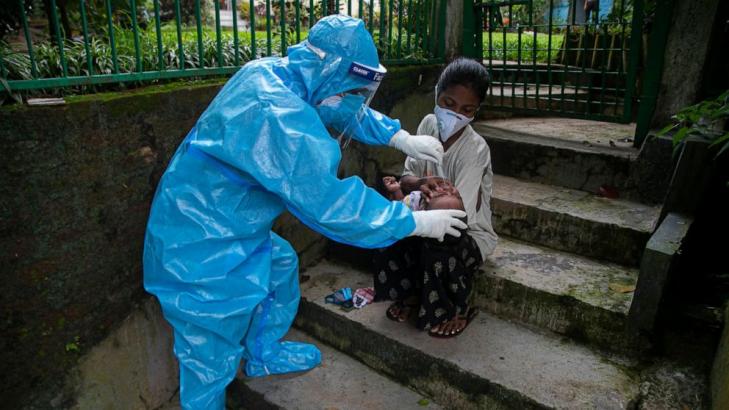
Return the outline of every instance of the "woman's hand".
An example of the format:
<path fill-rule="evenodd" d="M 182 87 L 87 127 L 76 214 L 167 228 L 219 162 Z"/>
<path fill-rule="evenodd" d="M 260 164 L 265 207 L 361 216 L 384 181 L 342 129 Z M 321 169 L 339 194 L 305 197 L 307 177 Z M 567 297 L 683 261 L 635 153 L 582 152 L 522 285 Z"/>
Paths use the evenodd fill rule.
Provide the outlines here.
<path fill-rule="evenodd" d="M 448 180 L 441 177 L 426 177 L 419 180 L 420 185 L 419 188 L 426 202 L 430 202 L 433 197 L 445 194 L 454 194 L 456 190 L 455 186 Z"/>

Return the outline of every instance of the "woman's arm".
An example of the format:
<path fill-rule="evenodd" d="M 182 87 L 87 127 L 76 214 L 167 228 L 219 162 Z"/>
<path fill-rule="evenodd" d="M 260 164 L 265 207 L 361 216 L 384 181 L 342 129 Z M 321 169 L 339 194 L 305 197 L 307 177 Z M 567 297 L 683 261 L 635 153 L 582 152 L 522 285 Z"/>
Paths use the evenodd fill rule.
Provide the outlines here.
<path fill-rule="evenodd" d="M 483 177 L 491 172 L 491 163 L 490 153 L 485 143 L 482 147 L 474 147 L 471 155 L 464 159 L 460 172 L 454 176 L 454 182 L 463 200 L 465 209 L 471 219 L 484 206 L 489 206 L 490 204 L 482 204 L 481 199 L 482 189 L 481 184 Z M 488 198 L 491 198 L 490 185 L 486 193 Z"/>

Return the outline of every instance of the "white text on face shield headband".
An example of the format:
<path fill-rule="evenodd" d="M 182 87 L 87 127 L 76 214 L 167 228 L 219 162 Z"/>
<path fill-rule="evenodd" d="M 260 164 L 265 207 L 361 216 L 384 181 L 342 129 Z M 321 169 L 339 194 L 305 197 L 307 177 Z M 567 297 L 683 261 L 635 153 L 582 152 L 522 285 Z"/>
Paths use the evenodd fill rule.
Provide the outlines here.
<path fill-rule="evenodd" d="M 440 139 L 443 142 L 447 141 L 451 136 L 473 121 L 473 117 L 470 118 L 462 115 L 450 110 L 441 107 L 436 104 L 434 111 L 437 121 Z"/>

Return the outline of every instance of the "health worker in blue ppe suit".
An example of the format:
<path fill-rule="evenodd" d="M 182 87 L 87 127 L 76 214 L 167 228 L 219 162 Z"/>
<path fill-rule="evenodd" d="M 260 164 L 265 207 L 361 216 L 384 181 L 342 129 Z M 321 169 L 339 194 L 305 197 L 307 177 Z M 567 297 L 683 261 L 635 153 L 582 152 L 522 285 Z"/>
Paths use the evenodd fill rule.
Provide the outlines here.
<path fill-rule="evenodd" d="M 225 388 L 234 378 L 242 359 L 249 377 L 308 370 L 320 363 L 320 353 L 314 345 L 282 340 L 293 320 L 299 303 L 298 258 L 289 243 L 271 231 L 274 220 L 286 209 L 313 229 L 334 240 L 365 248 L 385 247 L 405 237 L 414 235 L 442 239 L 447 234 L 459 236 L 458 229 L 465 229 L 462 211 L 452 210 L 412 212 L 401 203 L 386 200 L 356 177 L 337 179 L 337 169 L 341 158 L 340 143 L 329 133 L 334 130 L 341 139 L 354 138 L 362 143 L 394 146 L 410 156 L 440 163 L 443 153 L 441 144 L 431 137 L 412 135 L 401 129 L 400 123 L 367 107 L 386 70 L 379 63 L 374 43 L 361 20 L 343 16 L 328 16 L 313 26 L 306 41 L 289 48 L 287 58 L 266 58 L 249 62 L 226 83 L 174 154 L 158 186 L 149 217 L 144 248 L 144 287 L 159 299 L 164 315 L 174 329 L 174 352 L 180 364 L 180 399 L 184 409 L 224 409 Z"/>

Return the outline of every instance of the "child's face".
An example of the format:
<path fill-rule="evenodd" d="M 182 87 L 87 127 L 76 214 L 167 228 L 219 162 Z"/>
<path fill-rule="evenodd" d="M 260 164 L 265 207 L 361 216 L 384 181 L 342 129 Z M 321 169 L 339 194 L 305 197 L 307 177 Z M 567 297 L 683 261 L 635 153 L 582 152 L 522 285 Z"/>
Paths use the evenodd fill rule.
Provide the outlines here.
<path fill-rule="evenodd" d="M 474 117 L 479 107 L 480 103 L 478 96 L 469 88 L 462 85 L 455 84 L 440 91 L 437 100 L 437 104 L 441 107 L 455 112 L 470 118 Z"/>
<path fill-rule="evenodd" d="M 451 191 L 434 192 L 429 202 L 425 206 L 425 210 L 438 209 L 455 209 L 464 210 L 463 202 L 458 191 L 454 187 Z"/>

